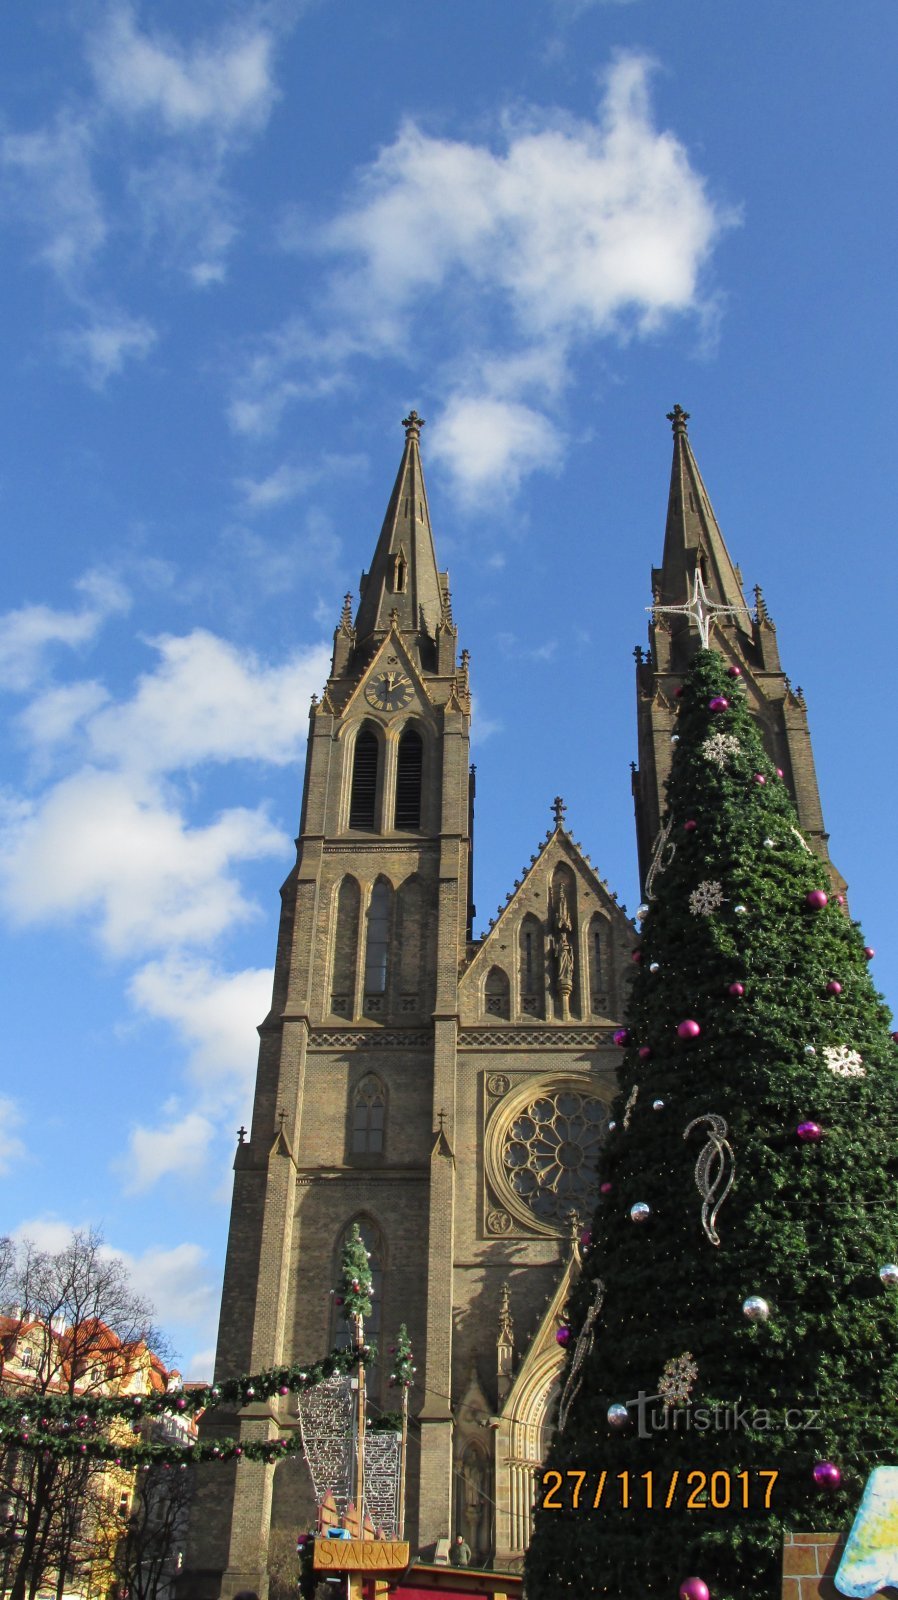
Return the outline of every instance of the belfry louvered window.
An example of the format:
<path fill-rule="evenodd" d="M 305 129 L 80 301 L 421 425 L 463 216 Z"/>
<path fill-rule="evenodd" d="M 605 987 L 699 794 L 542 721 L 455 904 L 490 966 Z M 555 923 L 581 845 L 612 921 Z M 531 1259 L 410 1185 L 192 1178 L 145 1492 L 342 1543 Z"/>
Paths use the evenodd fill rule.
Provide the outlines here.
<path fill-rule="evenodd" d="M 419 734 L 409 727 L 403 734 L 399 742 L 397 760 L 395 816 L 395 829 L 400 830 L 417 831 L 421 825 L 421 802 L 423 759 L 423 743 Z"/>
<path fill-rule="evenodd" d="M 349 821 L 349 827 L 373 830 L 375 826 L 375 814 L 379 745 L 375 734 L 369 729 L 363 729 L 357 737 L 354 754 Z"/>

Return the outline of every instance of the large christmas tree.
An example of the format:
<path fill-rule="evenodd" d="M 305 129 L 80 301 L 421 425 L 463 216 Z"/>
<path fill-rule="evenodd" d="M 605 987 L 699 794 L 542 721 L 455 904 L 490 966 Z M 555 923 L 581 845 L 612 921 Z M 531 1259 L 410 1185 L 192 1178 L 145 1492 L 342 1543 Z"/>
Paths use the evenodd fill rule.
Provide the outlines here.
<path fill-rule="evenodd" d="M 849 1523 L 870 1467 L 898 1460 L 898 1248 L 894 1182 L 898 1171 L 898 1053 L 868 971 L 869 948 L 801 834 L 782 776 L 765 753 L 736 669 L 711 650 L 700 650 L 682 687 L 667 810 L 650 885 L 622 1055 L 621 1086 L 600 1163 L 601 1196 L 572 1303 L 558 1427 L 540 1489 L 526 1582 L 530 1600 L 568 1593 L 622 1599 L 779 1600 L 783 1530 L 839 1529 Z"/>

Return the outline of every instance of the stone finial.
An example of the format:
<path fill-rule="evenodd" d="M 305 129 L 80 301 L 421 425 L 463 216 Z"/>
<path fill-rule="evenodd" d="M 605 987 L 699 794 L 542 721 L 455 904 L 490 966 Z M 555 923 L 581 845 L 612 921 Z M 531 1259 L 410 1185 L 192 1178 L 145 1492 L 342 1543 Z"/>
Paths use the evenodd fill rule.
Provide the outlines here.
<path fill-rule="evenodd" d="M 502 1284 L 499 1317 L 499 1332 L 496 1344 L 513 1346 L 513 1323 L 510 1312 L 510 1287 L 507 1281 Z"/>
<path fill-rule="evenodd" d="M 344 596 L 342 609 L 339 624 L 339 631 L 349 635 L 352 631 L 352 596 L 351 592 L 347 592 Z"/>
<path fill-rule="evenodd" d="M 406 436 L 408 440 L 417 442 L 420 438 L 420 430 L 425 424 L 424 419 L 420 417 L 415 410 L 411 410 L 409 415 L 401 422 L 406 431 Z"/>
<path fill-rule="evenodd" d="M 563 827 L 567 808 L 562 796 L 556 796 L 553 801 L 553 809 L 554 821 L 556 829 Z"/>
<path fill-rule="evenodd" d="M 247 1131 L 245 1127 L 242 1125 L 237 1131 L 238 1144 L 242 1146 L 246 1142 Z"/>
<path fill-rule="evenodd" d="M 754 592 L 757 618 L 759 622 L 770 622 L 768 609 L 760 585 L 755 585 Z"/>
<path fill-rule="evenodd" d="M 674 435 L 680 434 L 685 436 L 687 433 L 687 425 L 690 414 L 683 409 L 679 404 L 676 404 L 671 412 L 667 413 L 667 419 L 671 422 Z"/>

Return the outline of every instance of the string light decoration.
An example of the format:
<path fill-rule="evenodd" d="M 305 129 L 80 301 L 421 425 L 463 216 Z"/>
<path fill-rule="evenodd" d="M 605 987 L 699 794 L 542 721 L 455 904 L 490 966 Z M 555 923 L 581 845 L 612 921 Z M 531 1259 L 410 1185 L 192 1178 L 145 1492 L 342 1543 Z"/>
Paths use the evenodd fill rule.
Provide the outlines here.
<path fill-rule="evenodd" d="M 352 1441 L 354 1404 L 350 1377 L 335 1376 L 314 1389 L 303 1393 L 299 1398 L 298 1411 L 302 1444 L 312 1481 L 316 1504 L 321 1505 L 327 1495 L 332 1493 L 339 1516 L 344 1514 L 352 1496 L 353 1445 Z"/>
<path fill-rule="evenodd" d="M 397 1431 L 385 1431 L 369 1429 L 365 1437 L 365 1496 L 366 1508 L 377 1532 L 389 1539 L 398 1538 L 400 1497 L 401 1455 L 401 1434 Z"/>

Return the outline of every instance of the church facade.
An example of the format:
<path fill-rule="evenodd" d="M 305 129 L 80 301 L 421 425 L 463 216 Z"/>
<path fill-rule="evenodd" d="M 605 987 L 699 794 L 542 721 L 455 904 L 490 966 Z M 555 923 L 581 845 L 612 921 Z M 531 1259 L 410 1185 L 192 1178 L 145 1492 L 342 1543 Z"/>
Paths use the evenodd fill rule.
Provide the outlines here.
<path fill-rule="evenodd" d="M 595 1159 L 615 1090 L 614 1031 L 623 1015 L 637 932 L 565 823 L 564 802 L 555 800 L 550 828 L 486 934 L 473 938 L 473 775 L 469 761 L 471 710 L 467 651 L 460 650 L 446 574 L 438 568 L 420 456 L 421 421 L 414 412 L 405 421 L 405 448 L 380 536 L 355 609 L 348 595 L 335 635 L 331 676 L 312 706 L 296 864 L 284 884 L 271 1009 L 263 1024 L 251 1132 L 238 1146 L 215 1379 L 321 1356 L 345 1335 L 332 1292 L 344 1239 L 357 1222 L 370 1254 L 376 1298 L 369 1333 L 384 1355 L 367 1380 L 371 1409 L 391 1409 L 386 1352 L 405 1321 L 414 1347 L 418 1381 L 411 1394 L 407 1534 L 422 1553 L 461 1532 L 477 1565 L 519 1566 L 528 1539 L 535 1472 L 544 1454 L 564 1354 L 555 1337 L 578 1260 L 578 1233 L 595 1206 Z M 633 773 L 640 869 L 648 893 L 667 846 L 659 827 L 676 723 L 676 682 L 704 627 L 741 672 L 766 741 L 793 793 L 808 843 L 827 857 L 804 701 L 781 671 L 775 633 L 759 590 L 749 611 L 691 450 L 684 411 L 671 412 L 674 454 L 662 566 L 653 571 L 654 610 L 647 652 L 637 651 L 638 764 Z M 204 1470 L 196 1499 L 181 1593 L 216 1600 L 252 1587 L 265 1596 L 270 1530 L 302 1531 L 315 1519 L 311 1480 L 301 1456 L 270 1466 L 242 1461 Z M 274 1438 L 299 1425 L 294 1396 L 211 1415 L 205 1435 Z"/>

